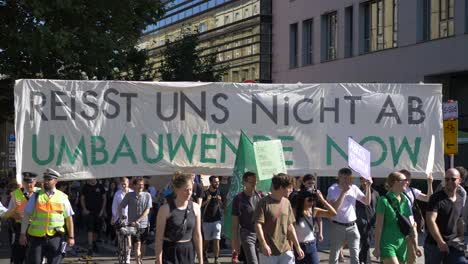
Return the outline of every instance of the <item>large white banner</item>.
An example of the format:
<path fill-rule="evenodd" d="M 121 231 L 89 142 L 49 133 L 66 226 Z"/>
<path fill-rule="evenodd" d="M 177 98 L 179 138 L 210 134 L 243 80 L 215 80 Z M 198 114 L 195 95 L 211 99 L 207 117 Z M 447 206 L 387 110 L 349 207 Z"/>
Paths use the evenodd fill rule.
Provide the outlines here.
<path fill-rule="evenodd" d="M 426 84 L 260 84 L 87 81 L 40 80 L 18 80 L 15 87 L 16 131 L 17 140 L 16 155 L 18 176 L 21 171 L 43 172 L 48 166 L 64 173 L 66 179 L 77 179 L 143 175 L 168 175 L 176 170 L 213 175 L 231 175 L 239 136 L 242 129 L 252 140 L 278 139 L 282 140 L 285 162 L 289 173 L 296 175 L 315 172 L 319 175 L 334 176 L 339 168 L 347 166 L 347 141 L 350 136 L 371 152 L 373 177 L 386 177 L 391 171 L 404 168 L 410 170 L 416 178 L 424 178 L 431 135 L 435 135 L 434 177 L 441 177 L 443 170 L 442 85 Z"/>

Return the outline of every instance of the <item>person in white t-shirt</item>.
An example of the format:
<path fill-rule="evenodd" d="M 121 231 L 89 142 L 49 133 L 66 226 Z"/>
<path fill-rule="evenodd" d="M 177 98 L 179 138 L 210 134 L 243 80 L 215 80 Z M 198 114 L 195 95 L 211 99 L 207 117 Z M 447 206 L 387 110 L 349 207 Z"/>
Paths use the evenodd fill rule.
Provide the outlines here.
<path fill-rule="evenodd" d="M 357 186 L 352 184 L 352 171 L 348 168 L 343 168 L 339 170 L 337 178 L 338 182 L 329 187 L 328 192 L 327 199 L 337 212 L 336 216 L 332 218 L 329 231 L 330 239 L 330 248 L 329 263 L 334 264 L 338 263 L 339 250 L 345 240 L 349 248 L 350 254 L 350 260 L 352 264 L 358 264 L 359 260 L 358 256 L 360 247 L 360 235 L 357 226 L 355 222 L 357 218 L 356 213 L 356 201 L 358 200 L 366 205 L 370 205 L 371 196 L 370 187 L 372 183 L 371 179 L 366 181 L 365 195 Z"/>
<path fill-rule="evenodd" d="M 118 209 L 120 204 L 127 193 L 132 192 L 133 192 L 133 190 L 129 188 L 129 179 L 126 177 L 122 177 L 120 180 L 120 189 L 118 189 L 114 196 L 112 204 L 112 217 L 111 224 L 115 224 L 119 219 L 119 214 Z M 128 217 L 128 206 L 127 206 L 122 209 L 122 215 L 125 216 L 125 223 L 127 223 Z M 126 263 L 130 263 L 130 257 L 131 251 L 130 246 L 127 250 L 127 258 Z M 128 245 L 132 245 L 130 236 L 128 236 Z M 117 235 L 121 235 L 118 233 L 117 231 Z"/>
<path fill-rule="evenodd" d="M 433 181 L 432 173 L 429 174 L 427 178 L 427 190 L 428 188 L 427 194 L 422 193 L 422 191 L 416 188 L 410 187 L 411 181 L 411 173 L 404 169 L 398 171 L 405 175 L 408 180 L 408 184 L 405 190 L 405 195 L 407 196 L 410 203 L 410 208 L 413 208 L 414 203 L 417 202 L 414 200 L 419 200 L 424 202 L 428 202 L 431 195 L 432 195 L 433 191 L 432 183 Z M 415 264 L 417 259 L 416 250 L 412 242 L 412 238 L 407 237 L 407 264 Z M 416 242 L 418 241 L 418 227 L 413 214 L 409 218 L 409 219 L 413 225 L 415 238 Z"/>

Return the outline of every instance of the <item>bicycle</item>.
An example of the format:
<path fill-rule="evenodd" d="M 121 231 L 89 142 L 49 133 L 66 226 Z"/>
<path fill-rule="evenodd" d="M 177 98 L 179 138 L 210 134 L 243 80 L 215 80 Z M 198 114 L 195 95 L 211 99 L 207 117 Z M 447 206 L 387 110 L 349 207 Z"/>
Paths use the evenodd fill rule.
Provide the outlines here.
<path fill-rule="evenodd" d="M 118 262 L 119 264 L 123 264 L 130 263 L 130 259 L 128 257 L 130 256 L 131 250 L 129 243 L 129 237 L 132 236 L 136 235 L 137 231 L 136 227 L 129 226 L 125 221 L 125 219 L 121 219 L 116 222 L 117 241 L 118 239 L 117 248 Z"/>

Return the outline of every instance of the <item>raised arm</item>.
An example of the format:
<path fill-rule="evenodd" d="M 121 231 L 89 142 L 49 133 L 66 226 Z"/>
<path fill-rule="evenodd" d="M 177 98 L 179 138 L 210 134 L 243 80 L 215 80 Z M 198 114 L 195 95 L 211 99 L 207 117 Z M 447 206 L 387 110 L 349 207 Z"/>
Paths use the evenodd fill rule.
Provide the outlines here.
<path fill-rule="evenodd" d="M 322 209 L 317 207 L 314 209 L 314 217 L 322 217 L 331 218 L 335 216 L 336 216 L 337 213 L 334 207 L 324 199 L 322 194 L 321 192 L 317 190 L 317 196 L 319 201 L 323 204 L 326 209 Z"/>

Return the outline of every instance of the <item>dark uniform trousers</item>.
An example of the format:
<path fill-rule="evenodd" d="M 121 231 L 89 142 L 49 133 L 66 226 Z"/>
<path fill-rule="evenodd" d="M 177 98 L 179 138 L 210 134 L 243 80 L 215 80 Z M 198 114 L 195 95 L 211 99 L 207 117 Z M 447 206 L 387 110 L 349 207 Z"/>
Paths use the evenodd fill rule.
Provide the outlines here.
<path fill-rule="evenodd" d="M 29 244 L 27 262 L 29 264 L 41 264 L 44 256 L 47 260 L 47 264 L 60 264 L 62 259 L 62 253 L 61 246 L 63 239 L 59 234 L 55 236 L 37 237 L 29 236 Z"/>
<path fill-rule="evenodd" d="M 21 228 L 21 223 L 14 222 L 12 223 L 12 227 L 14 234 L 14 241 L 12 241 L 11 252 L 12 256 L 11 257 L 12 262 L 15 264 L 21 264 L 25 263 L 26 251 L 26 246 L 24 246 L 20 245 L 19 240 Z"/>

